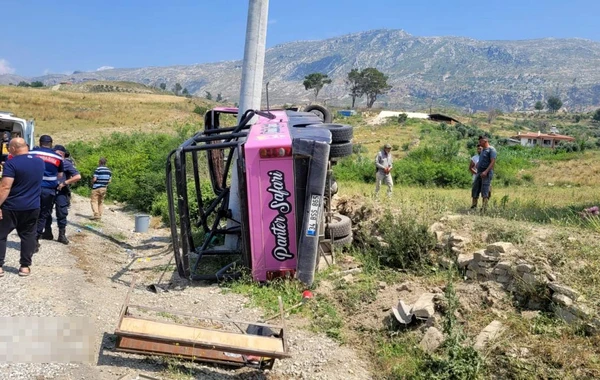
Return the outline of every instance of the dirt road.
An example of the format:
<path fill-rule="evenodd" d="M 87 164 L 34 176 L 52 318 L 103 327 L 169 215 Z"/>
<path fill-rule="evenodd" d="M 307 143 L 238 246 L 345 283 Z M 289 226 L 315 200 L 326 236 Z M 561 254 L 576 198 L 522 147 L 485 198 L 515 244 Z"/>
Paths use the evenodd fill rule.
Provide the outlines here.
<path fill-rule="evenodd" d="M 261 310 L 246 308 L 247 298 L 223 290 L 216 285 L 191 285 L 181 280 L 171 271 L 165 272 L 162 282 L 173 284 L 168 292 L 154 293 L 147 290 L 146 286 L 157 282 L 171 258 L 168 229 L 151 229 L 144 234 L 134 232 L 134 217 L 115 206 L 109 206 L 101 223 L 90 223 L 90 207 L 87 199 L 75 195 L 71 207 L 67 232 L 71 242 L 68 246 L 52 241 L 42 241 L 40 252 L 34 255 L 31 277 L 21 278 L 17 275 L 19 240 L 15 233 L 11 234 L 5 267 L 6 275 L 0 279 L 4 296 L 0 306 L 0 317 L 33 316 L 75 316 L 86 317 L 93 329 L 92 362 L 85 364 L 50 363 L 0 363 L 0 379 L 117 379 L 129 375 L 133 380 L 140 374 L 161 378 L 235 379 L 367 379 L 371 377 L 364 362 L 349 347 L 342 347 L 328 338 L 291 326 L 287 334 L 292 358 L 276 362 L 274 369 L 266 373 L 250 369 L 235 369 L 201 364 L 167 365 L 163 359 L 115 352 L 113 335 L 121 307 L 134 275 L 139 279 L 130 299 L 137 304 L 166 308 L 170 310 L 219 317 L 226 314 L 233 319 L 258 320 L 262 315 Z M 55 237 L 58 228 L 53 224 Z"/>

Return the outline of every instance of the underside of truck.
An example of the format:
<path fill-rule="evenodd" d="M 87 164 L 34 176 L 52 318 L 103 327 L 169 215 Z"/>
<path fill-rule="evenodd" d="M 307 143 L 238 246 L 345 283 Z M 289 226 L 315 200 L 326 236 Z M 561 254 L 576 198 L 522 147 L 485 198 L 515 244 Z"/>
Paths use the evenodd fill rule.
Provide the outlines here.
<path fill-rule="evenodd" d="M 283 270 L 266 270 L 266 281 L 276 277 L 297 276 L 306 283 L 311 283 L 318 263 L 318 254 L 325 244 L 351 241 L 350 225 L 343 227 L 345 236 L 336 236 L 338 221 L 331 211 L 331 198 L 337 187 L 333 179 L 331 167 L 341 157 L 352 154 L 352 127 L 325 123 L 318 113 L 293 110 L 245 111 L 239 124 L 231 127 L 222 126 L 225 122 L 234 120 L 238 112 L 237 108 L 217 108 L 207 112 L 204 119 L 204 130 L 196 133 L 169 154 L 166 166 L 166 178 L 170 223 L 174 256 L 179 276 L 191 280 L 219 281 L 240 276 L 243 268 L 258 268 L 257 249 L 256 216 L 259 212 L 253 191 L 259 180 L 247 172 L 245 145 L 252 128 L 257 126 L 250 121 L 260 117 L 269 129 L 285 121 L 291 137 L 291 157 L 293 164 L 293 199 L 295 234 L 294 246 L 297 246 L 297 266 Z M 315 211 L 312 205 L 319 196 L 318 231 L 312 232 Z M 233 197 L 238 197 L 239 209 L 237 213 L 232 210 Z M 270 149 L 260 149 L 261 157 L 271 154 Z M 280 150 L 284 154 L 284 148 L 272 152 L 275 157 Z M 226 240 L 234 241 L 236 244 L 225 244 Z M 275 114 L 284 116 L 276 119 Z M 335 230 L 327 229 L 330 224 Z"/>

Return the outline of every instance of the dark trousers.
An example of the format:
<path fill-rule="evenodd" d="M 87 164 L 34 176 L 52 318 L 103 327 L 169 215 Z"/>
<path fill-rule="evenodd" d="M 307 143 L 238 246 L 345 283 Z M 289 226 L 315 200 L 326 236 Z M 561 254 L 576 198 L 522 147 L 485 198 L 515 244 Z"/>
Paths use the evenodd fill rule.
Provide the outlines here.
<path fill-rule="evenodd" d="M 60 230 L 65 230 L 67 223 L 68 209 L 70 205 L 70 199 L 71 197 L 70 192 L 65 191 L 61 191 L 57 193 L 54 201 L 54 205 L 56 212 L 57 224 Z M 46 219 L 45 227 L 45 231 L 51 231 L 52 217 L 50 213 L 50 217 Z"/>
<path fill-rule="evenodd" d="M 36 247 L 37 242 L 36 235 L 36 223 L 39 215 L 40 209 L 21 211 L 2 210 L 2 218 L 0 221 L 0 266 L 3 266 L 5 261 L 7 245 L 7 236 L 16 228 L 21 241 L 20 258 L 20 264 L 23 268 L 31 266 L 32 260 L 32 256 Z"/>
<path fill-rule="evenodd" d="M 56 195 L 56 189 L 42 188 L 40 202 L 41 203 L 39 216 L 37 224 L 37 234 L 38 236 L 42 235 L 48 219 L 52 220 L 52 212 Z"/>

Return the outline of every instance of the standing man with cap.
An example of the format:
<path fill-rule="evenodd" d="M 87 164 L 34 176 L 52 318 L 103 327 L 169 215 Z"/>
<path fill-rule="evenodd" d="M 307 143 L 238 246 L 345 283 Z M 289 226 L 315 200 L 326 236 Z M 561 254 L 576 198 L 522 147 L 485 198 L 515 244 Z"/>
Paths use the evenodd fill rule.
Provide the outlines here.
<path fill-rule="evenodd" d="M 52 148 L 53 139 L 48 135 L 42 135 L 39 140 L 39 147 L 31 151 L 30 154 L 43 160 L 45 164 L 45 169 L 42 184 L 42 189 L 40 199 L 40 213 L 37 225 L 37 237 L 38 241 L 35 253 L 39 250 L 39 240 L 43 233 L 48 218 L 52 218 L 52 212 L 57 190 L 59 186 L 59 179 L 63 178 L 64 168 L 62 156 L 57 154 Z"/>
<path fill-rule="evenodd" d="M 57 223 L 59 230 L 57 241 L 64 244 L 69 244 L 69 241 L 66 236 L 66 230 L 68 211 L 70 204 L 71 194 L 70 185 L 78 182 L 82 177 L 74 165 L 70 160 L 66 159 L 67 151 L 65 147 L 61 145 L 54 145 L 54 151 L 63 158 L 64 174 L 63 178 L 59 178 L 59 183 L 54 204 L 55 204 Z M 46 220 L 45 229 L 41 237 L 42 239 L 53 240 L 53 236 L 51 227 L 52 223 L 52 219 L 51 215 Z"/>
<path fill-rule="evenodd" d="M 40 208 L 40 201 L 41 183 L 44 175 L 45 165 L 41 160 L 28 153 L 28 146 L 23 138 L 13 138 L 9 145 L 9 151 L 14 157 L 5 163 L 3 177 L 0 183 L 0 277 L 4 276 L 3 266 L 5 261 L 8 236 L 15 228 L 21 240 L 20 253 L 20 263 L 19 276 L 26 276 L 30 275 L 30 267 L 32 263 L 32 256 L 36 248 L 36 223 Z"/>
<path fill-rule="evenodd" d="M 383 148 L 377 155 L 375 159 L 375 164 L 377 169 L 376 174 L 376 186 L 375 193 L 377 197 L 382 181 L 388 186 L 387 194 L 390 197 L 392 193 L 393 181 L 391 173 L 392 165 L 391 145 L 386 143 Z"/>

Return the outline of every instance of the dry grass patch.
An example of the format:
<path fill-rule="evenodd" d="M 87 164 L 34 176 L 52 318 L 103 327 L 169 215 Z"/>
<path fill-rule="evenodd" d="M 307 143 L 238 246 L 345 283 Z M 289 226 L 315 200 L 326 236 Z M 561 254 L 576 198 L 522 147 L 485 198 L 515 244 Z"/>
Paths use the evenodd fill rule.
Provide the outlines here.
<path fill-rule="evenodd" d="M 63 144 L 78 140 L 88 140 L 115 132 L 141 131 L 146 132 L 172 132 L 177 124 L 200 123 L 203 117 L 192 112 L 197 105 L 206 106 L 208 101 L 196 98 L 191 99 L 169 95 L 129 93 L 86 93 L 45 89 L 24 88 L 11 86 L 2 86 L 0 93 L 0 109 L 8 110 L 23 118 L 36 120 L 36 135 L 50 134 Z"/>

